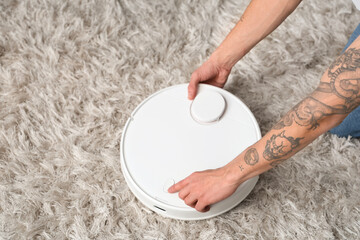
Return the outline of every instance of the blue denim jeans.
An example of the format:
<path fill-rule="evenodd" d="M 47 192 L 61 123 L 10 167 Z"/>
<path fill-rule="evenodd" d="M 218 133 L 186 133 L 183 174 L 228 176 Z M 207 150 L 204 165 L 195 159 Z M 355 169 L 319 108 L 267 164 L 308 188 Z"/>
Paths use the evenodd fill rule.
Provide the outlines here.
<path fill-rule="evenodd" d="M 329 131 L 331 133 L 336 135 L 340 137 L 346 137 L 351 136 L 355 138 L 360 138 L 360 106 L 355 109 L 345 118 L 341 124 L 334 128 Z M 360 35 L 360 24 L 359 24 L 349 39 L 348 42 L 343 50 L 343 52 L 347 49 L 352 42 Z"/>

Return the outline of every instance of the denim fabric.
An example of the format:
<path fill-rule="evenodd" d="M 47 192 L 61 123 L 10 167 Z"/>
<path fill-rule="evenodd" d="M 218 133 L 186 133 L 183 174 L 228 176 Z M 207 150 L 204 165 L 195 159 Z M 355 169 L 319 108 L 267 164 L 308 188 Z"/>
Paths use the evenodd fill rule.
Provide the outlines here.
<path fill-rule="evenodd" d="M 331 133 L 336 135 L 340 137 L 346 137 L 351 136 L 356 138 L 360 138 L 360 106 L 354 110 L 345 118 L 341 124 L 334 128 L 329 131 Z M 360 34 L 360 24 L 359 24 L 349 39 L 348 42 L 343 50 L 343 53 L 351 44 Z"/>

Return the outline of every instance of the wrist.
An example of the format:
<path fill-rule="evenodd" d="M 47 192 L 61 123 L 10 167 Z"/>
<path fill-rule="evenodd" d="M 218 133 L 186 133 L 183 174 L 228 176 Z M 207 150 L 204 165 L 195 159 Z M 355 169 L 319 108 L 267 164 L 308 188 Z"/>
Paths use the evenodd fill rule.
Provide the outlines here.
<path fill-rule="evenodd" d="M 225 174 L 225 179 L 231 184 L 238 186 L 242 183 L 247 180 L 245 172 L 242 172 L 241 168 L 233 161 L 223 167 L 224 169 Z"/>
<path fill-rule="evenodd" d="M 241 53 L 237 53 L 232 50 L 220 45 L 212 54 L 210 57 L 211 60 L 216 63 L 216 65 L 220 67 L 229 71 L 231 71 L 232 67 L 241 59 L 243 55 Z"/>
<path fill-rule="evenodd" d="M 253 151 L 254 149 L 258 149 L 255 151 L 259 151 L 259 146 L 261 144 L 255 144 L 251 146 L 246 149 L 225 166 L 224 167 L 226 173 L 225 175 L 228 180 L 233 183 L 239 185 L 247 180 L 260 174 L 270 169 L 269 164 L 264 162 L 260 156 L 254 157 L 252 153 L 252 162 L 245 161 L 245 157 L 248 153 Z"/>

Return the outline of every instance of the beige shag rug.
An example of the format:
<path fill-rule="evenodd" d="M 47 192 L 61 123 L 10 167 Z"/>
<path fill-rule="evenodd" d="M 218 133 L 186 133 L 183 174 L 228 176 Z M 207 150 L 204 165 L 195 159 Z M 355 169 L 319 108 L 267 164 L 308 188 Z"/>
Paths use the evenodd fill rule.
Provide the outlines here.
<path fill-rule="evenodd" d="M 144 207 L 132 194 L 124 181 L 119 162 L 119 145 L 123 127 L 132 110 L 147 96 L 165 87 L 188 82 L 191 74 L 221 42 L 240 17 L 249 2 L 232 0 L 190 1 L 81 1 L 1 0 L 0 6 L 0 239 L 267 239 L 358 239 L 360 234 L 360 144 L 358 139 L 347 139 L 325 134 L 285 163 L 261 175 L 258 183 L 246 200 L 228 213 L 208 220 L 187 222 L 163 218 Z M 254 113 L 264 135 L 283 114 L 314 89 L 325 69 L 340 52 L 359 21 L 360 12 L 355 9 L 350 0 L 316 1 L 302 1 L 298 8 L 283 24 L 236 65 L 225 88 L 242 99 Z"/>

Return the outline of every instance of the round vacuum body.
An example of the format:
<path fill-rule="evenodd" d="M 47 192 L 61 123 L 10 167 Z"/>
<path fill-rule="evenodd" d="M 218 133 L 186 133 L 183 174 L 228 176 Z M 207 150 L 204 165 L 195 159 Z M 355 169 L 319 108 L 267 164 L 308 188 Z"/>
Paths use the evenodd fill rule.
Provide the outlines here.
<path fill-rule="evenodd" d="M 166 191 L 170 186 L 188 176 L 193 172 L 222 167 L 231 161 L 249 146 L 261 138 L 260 130 L 255 118 L 251 112 L 242 101 L 232 94 L 220 88 L 205 84 L 199 84 L 198 92 L 196 98 L 192 101 L 187 99 L 187 83 L 166 88 L 153 94 L 143 101 L 132 113 L 123 130 L 120 147 L 120 156 L 122 172 L 130 189 L 143 204 L 152 210 L 164 216 L 177 219 L 190 220 L 204 219 L 216 216 L 229 210 L 239 204 L 251 191 L 258 180 L 258 176 L 251 178 L 240 185 L 233 195 L 224 200 L 212 205 L 208 212 L 202 213 L 186 205 L 183 200 L 179 198 L 177 193 L 171 194 Z"/>

